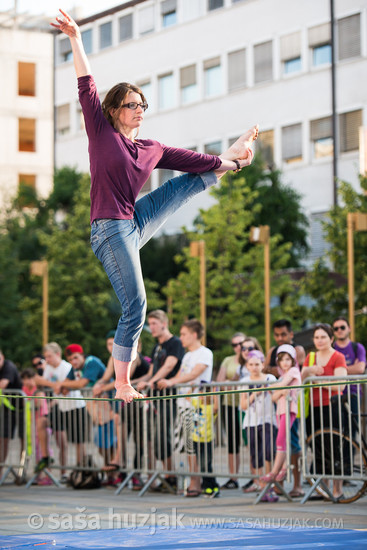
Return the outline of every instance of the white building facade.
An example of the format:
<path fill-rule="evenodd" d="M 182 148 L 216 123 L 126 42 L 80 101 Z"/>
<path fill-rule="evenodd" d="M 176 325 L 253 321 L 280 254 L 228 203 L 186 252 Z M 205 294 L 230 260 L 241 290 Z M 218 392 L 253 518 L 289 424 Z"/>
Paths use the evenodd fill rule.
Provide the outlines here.
<path fill-rule="evenodd" d="M 2 84 L 0 88 L 0 205 L 5 205 L 16 195 L 20 184 L 28 185 L 35 188 L 39 197 L 47 197 L 52 189 L 53 183 L 54 151 L 54 101 L 53 97 L 54 75 L 53 37 L 50 33 L 41 31 L 36 28 L 27 29 L 19 27 L 13 19 L 8 19 L 6 25 L 4 16 L 0 21 L 0 73 L 2 77 Z"/>
<path fill-rule="evenodd" d="M 118 81 L 128 81 L 140 85 L 150 104 L 139 137 L 156 139 L 168 145 L 195 149 L 200 152 L 220 152 L 249 127 L 258 122 L 261 130 L 259 145 L 268 163 L 282 170 L 283 180 L 301 193 L 303 205 L 312 220 L 311 234 L 316 233 L 320 217 L 333 205 L 333 167 L 330 0 L 168 0 L 133 0 L 120 6 L 80 21 L 82 36 L 101 98 Z M 335 0 L 336 90 L 338 176 L 358 187 L 359 155 L 358 129 L 367 124 L 367 5 L 365 0 Z M 68 39 L 59 34 L 56 38 L 55 98 L 56 104 L 56 167 L 75 166 L 80 170 L 89 171 L 86 135 L 77 96 L 77 87 Z M 182 225 L 190 226 L 199 209 L 208 207 L 213 199 L 206 193 L 176 214 L 165 226 L 165 232 L 177 232 Z M 156 171 L 146 185 L 144 191 L 156 188 L 171 175 L 168 171 Z M 317 256 L 317 234 L 312 245 Z"/>

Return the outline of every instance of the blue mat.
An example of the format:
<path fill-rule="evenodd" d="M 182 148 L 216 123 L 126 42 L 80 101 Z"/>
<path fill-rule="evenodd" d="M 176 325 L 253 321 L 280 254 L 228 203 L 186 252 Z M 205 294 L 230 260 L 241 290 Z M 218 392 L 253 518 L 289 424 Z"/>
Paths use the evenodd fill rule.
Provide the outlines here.
<path fill-rule="evenodd" d="M 45 534 L 6 536 L 0 536 L 0 549 L 5 550 L 29 550 L 35 548 L 41 550 L 53 550 L 64 549 L 73 550 L 105 548 L 109 550 L 126 549 L 134 550 L 145 548 L 163 550 L 203 550 L 214 549 L 227 550 L 245 548 L 249 550 L 262 548 L 268 550 L 280 549 L 284 550 L 299 549 L 308 549 L 312 546 L 325 549 L 342 549 L 365 550 L 367 546 L 367 531 L 360 531 L 336 529 L 284 529 L 234 528 L 230 526 L 226 527 L 191 528 L 168 528 L 156 527 L 152 533 L 152 527 L 133 529 L 90 530 Z"/>

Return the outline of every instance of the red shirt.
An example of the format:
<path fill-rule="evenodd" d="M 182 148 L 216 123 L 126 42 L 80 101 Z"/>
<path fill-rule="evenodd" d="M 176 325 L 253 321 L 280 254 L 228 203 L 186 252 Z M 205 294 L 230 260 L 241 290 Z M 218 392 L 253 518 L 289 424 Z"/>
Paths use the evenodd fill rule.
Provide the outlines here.
<path fill-rule="evenodd" d="M 310 394 L 310 401 L 314 407 L 326 406 L 329 405 L 330 397 L 339 393 L 339 389 L 338 386 L 332 386 L 329 390 L 328 386 L 321 389 L 322 399 L 322 404 L 320 404 L 320 388 L 311 389 Z M 347 368 L 347 367 L 344 355 L 337 351 L 335 351 L 330 358 L 327 364 L 323 366 L 324 370 L 323 376 L 334 376 L 334 372 L 336 368 L 341 367 Z M 309 362 L 310 354 L 308 354 L 306 358 L 303 366 L 309 366 Z"/>

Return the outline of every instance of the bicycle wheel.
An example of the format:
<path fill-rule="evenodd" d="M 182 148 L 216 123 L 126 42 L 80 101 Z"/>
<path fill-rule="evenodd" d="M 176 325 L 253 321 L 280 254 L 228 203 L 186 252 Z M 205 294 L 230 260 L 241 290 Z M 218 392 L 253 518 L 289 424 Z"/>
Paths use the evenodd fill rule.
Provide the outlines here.
<path fill-rule="evenodd" d="M 361 497 L 367 489 L 367 460 L 366 453 L 362 447 L 362 450 L 357 442 L 335 430 L 317 430 L 314 435 L 310 435 L 306 441 L 308 470 L 311 474 L 315 473 L 313 477 L 308 477 L 308 481 L 312 486 L 316 481 L 316 479 L 324 474 L 327 475 L 345 476 L 343 483 L 343 496 L 337 501 L 341 503 L 349 503 L 354 501 Z M 329 496 L 320 484 L 315 490 L 325 499 L 330 500 Z M 356 479 L 361 477 L 365 479 Z M 353 460 L 350 459 L 352 454 Z M 324 482 L 328 483 L 329 479 Z"/>

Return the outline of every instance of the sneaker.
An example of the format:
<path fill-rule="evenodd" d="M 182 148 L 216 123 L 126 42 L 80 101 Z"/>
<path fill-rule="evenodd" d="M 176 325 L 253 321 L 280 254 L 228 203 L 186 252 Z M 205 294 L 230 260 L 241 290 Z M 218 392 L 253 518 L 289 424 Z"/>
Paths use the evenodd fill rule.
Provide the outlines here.
<path fill-rule="evenodd" d="M 204 496 L 208 498 L 216 498 L 220 496 L 220 492 L 219 487 L 216 487 L 212 488 L 207 488 L 204 490 L 203 491 Z"/>
<path fill-rule="evenodd" d="M 69 481 L 69 476 L 66 474 L 62 474 L 59 481 L 60 481 L 61 484 L 67 484 Z"/>
<path fill-rule="evenodd" d="M 43 469 L 47 468 L 52 464 L 53 460 L 48 456 L 40 459 L 38 463 L 36 465 L 34 469 L 34 472 L 37 473 L 41 472 Z"/>
<path fill-rule="evenodd" d="M 263 502 L 267 502 L 271 503 L 276 502 L 280 499 L 279 498 L 273 491 L 268 491 L 261 499 L 260 501 Z"/>
<path fill-rule="evenodd" d="M 176 477 L 172 476 L 165 478 L 165 481 L 169 486 L 172 490 L 171 492 L 163 483 L 159 486 L 160 488 L 160 492 L 168 494 L 169 492 L 169 495 L 172 491 L 175 492 L 177 491 L 177 481 Z"/>
<path fill-rule="evenodd" d="M 239 485 L 237 481 L 232 479 L 230 479 L 221 487 L 224 489 L 238 489 L 239 487 Z"/>

